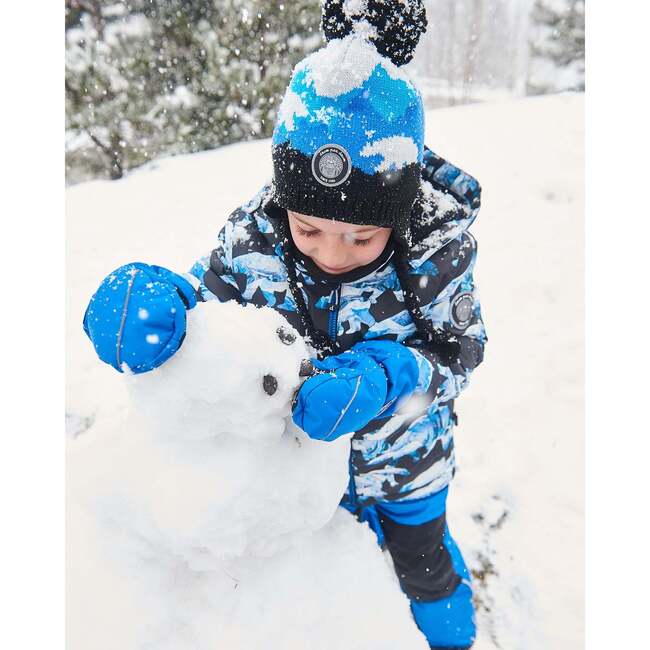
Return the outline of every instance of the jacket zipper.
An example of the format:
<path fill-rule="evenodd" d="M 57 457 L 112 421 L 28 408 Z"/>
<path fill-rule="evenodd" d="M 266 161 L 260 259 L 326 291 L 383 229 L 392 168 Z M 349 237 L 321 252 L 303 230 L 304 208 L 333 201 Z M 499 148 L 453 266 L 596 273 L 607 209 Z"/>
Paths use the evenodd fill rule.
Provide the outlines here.
<path fill-rule="evenodd" d="M 329 307 L 328 330 L 328 336 L 333 342 L 336 341 L 337 333 L 337 325 L 340 297 L 340 285 L 332 291 L 331 300 Z"/>

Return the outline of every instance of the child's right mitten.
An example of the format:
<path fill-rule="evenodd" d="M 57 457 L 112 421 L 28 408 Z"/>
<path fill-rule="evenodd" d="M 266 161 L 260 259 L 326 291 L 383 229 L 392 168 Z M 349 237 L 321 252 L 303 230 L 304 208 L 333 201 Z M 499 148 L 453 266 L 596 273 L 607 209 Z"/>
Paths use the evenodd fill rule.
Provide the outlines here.
<path fill-rule="evenodd" d="M 187 279 L 163 267 L 136 262 L 122 266 L 106 277 L 90 301 L 83 319 L 84 330 L 90 339 L 100 359 L 120 372 L 126 367 L 135 373 L 142 373 L 158 367 L 168 359 L 180 348 L 186 334 L 186 310 L 193 308 L 197 303 L 196 291 Z"/>
<path fill-rule="evenodd" d="M 357 431 L 373 419 L 382 408 L 386 401 L 388 387 L 385 371 L 370 355 L 353 351 L 349 351 L 312 362 L 316 372 L 303 383 L 295 398 L 293 409 L 293 422 L 314 439 L 330 441 L 346 433 Z"/>

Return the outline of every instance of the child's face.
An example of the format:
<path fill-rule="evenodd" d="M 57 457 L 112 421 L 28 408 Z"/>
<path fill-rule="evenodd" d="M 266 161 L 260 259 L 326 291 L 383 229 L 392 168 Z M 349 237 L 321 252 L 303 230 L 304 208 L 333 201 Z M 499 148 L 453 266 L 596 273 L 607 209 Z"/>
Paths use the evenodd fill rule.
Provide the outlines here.
<path fill-rule="evenodd" d="M 386 246 L 392 229 L 380 227 L 348 224 L 338 221 L 309 216 L 287 210 L 291 233 L 296 246 L 305 255 L 311 258 L 319 268 L 330 274 L 342 274 L 370 263 L 378 257 Z"/>

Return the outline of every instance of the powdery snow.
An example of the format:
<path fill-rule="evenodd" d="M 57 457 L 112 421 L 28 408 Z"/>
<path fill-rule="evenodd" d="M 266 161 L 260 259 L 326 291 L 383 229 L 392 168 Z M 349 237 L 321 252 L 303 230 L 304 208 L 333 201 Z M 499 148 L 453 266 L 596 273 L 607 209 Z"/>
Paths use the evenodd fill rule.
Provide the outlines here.
<path fill-rule="evenodd" d="M 307 83 L 313 83 L 318 95 L 326 97 L 337 97 L 361 86 L 370 76 L 377 65 L 382 65 L 391 78 L 402 80 L 414 88 L 414 83 L 405 70 L 402 70 L 385 57 L 380 56 L 375 47 L 361 33 L 353 32 L 342 39 L 333 40 L 298 63 L 294 69 L 294 74 L 307 67 Z"/>
<path fill-rule="evenodd" d="M 460 422 L 455 432 L 458 471 L 449 491 L 449 524 L 473 571 L 479 605 L 477 650 L 546 650 L 550 648 L 580 648 L 583 644 L 583 292 L 583 95 L 566 95 L 461 107 L 427 112 L 427 145 L 478 178 L 483 187 L 483 208 L 472 230 L 480 245 L 475 274 L 489 338 L 485 360 L 456 404 Z M 116 600 L 110 596 L 123 590 L 122 577 L 95 558 L 106 541 L 80 504 L 85 494 L 79 483 L 81 447 L 106 432 L 118 431 L 130 417 L 129 379 L 98 361 L 80 326 L 85 306 L 101 278 L 125 262 L 140 260 L 182 271 L 213 248 L 220 226 L 235 207 L 249 200 L 271 176 L 270 140 L 221 147 L 216 151 L 159 160 L 119 181 L 94 181 L 70 187 L 66 194 L 67 231 L 66 418 L 70 432 L 68 534 L 68 574 L 82 574 L 94 563 L 104 588 L 68 596 L 68 617 L 82 617 L 89 601 L 111 606 L 120 623 L 102 638 L 97 633 L 94 647 L 124 647 L 121 636 L 139 616 L 138 593 Z M 251 563 L 251 574 L 232 573 L 212 583 L 186 572 L 174 588 L 187 597 L 188 606 L 178 615 L 183 621 L 206 614 L 194 605 L 202 598 L 215 603 L 224 592 L 240 594 L 241 585 L 250 582 L 253 592 L 264 580 L 275 581 L 282 624 L 295 647 L 306 646 L 293 622 L 319 616 L 309 606 L 314 584 L 344 600 L 353 582 L 374 577 L 378 568 L 368 529 L 341 514 L 312 538 L 314 555 L 325 549 L 330 538 L 357 536 L 362 561 L 349 549 L 326 557 L 347 572 L 347 583 L 338 585 L 338 570 L 330 574 L 328 564 L 306 581 L 307 572 L 299 546 L 280 552 L 293 555 L 285 574 L 270 567 L 266 575 Z M 165 615 L 171 602 L 166 595 L 173 585 L 162 582 L 153 574 L 147 604 Z M 240 622 L 242 635 L 261 635 L 269 619 L 253 618 Z M 340 648 L 339 618 L 329 620 Z M 119 481 L 115 467 L 107 467 L 104 475 Z M 264 616 L 264 603 L 257 603 L 256 616 Z M 375 621 L 368 620 L 368 639 Z M 237 639 L 222 646 L 237 647 Z M 85 538 L 83 554 L 77 546 Z M 236 621 L 228 628 L 236 635 Z"/>
<path fill-rule="evenodd" d="M 346 16 L 351 19 L 362 14 L 366 11 L 367 7 L 367 0 L 344 0 L 343 7 L 343 11 Z"/>
<path fill-rule="evenodd" d="M 424 209 L 425 213 L 429 211 L 434 206 L 438 206 L 437 218 L 450 213 L 454 214 L 459 210 L 460 205 L 456 199 L 451 195 L 436 189 L 429 182 L 421 181 L 420 186 L 422 192 Z"/>
<path fill-rule="evenodd" d="M 174 107 L 191 108 L 198 103 L 198 99 L 195 94 L 190 91 L 185 85 L 179 85 L 174 89 L 173 93 L 165 96 L 165 100 L 170 106 Z"/>
<path fill-rule="evenodd" d="M 106 43 L 115 46 L 120 45 L 121 39 L 128 38 L 140 38 L 149 34 L 151 30 L 150 24 L 145 15 L 141 14 L 135 14 L 118 21 L 108 23 L 105 28 L 104 33 L 104 39 Z"/>

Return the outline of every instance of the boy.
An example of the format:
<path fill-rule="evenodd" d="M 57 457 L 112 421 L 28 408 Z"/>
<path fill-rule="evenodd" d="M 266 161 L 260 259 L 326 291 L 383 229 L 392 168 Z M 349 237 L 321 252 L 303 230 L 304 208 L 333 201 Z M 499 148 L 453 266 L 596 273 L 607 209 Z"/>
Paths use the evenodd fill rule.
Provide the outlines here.
<path fill-rule="evenodd" d="M 171 356 L 184 341 L 184 310 L 203 300 L 235 301 L 270 307 L 280 312 L 314 347 L 313 374 L 303 383 L 293 403 L 293 420 L 311 437 L 327 441 L 352 431 L 349 484 L 340 504 L 368 523 L 391 554 L 400 585 L 409 598 L 416 623 L 433 648 L 470 648 L 476 635 L 469 573 L 445 523 L 447 487 L 454 473 L 454 401 L 482 359 L 486 338 L 473 279 L 477 243 L 467 230 L 481 207 L 478 182 L 425 147 L 422 96 L 399 66 L 409 61 L 426 22 L 421 2 L 364 3 L 336 1 L 325 3 L 322 27 L 330 43 L 297 64 L 279 111 L 273 137 L 273 179 L 250 202 L 234 211 L 219 234 L 217 247 L 184 277 L 162 268 L 140 264 L 123 267 L 112 275 L 111 292 L 94 295 L 83 323 L 101 358 L 120 370 L 123 361 L 135 372 L 150 370 Z M 161 321 L 174 303 L 169 333 L 154 345 L 124 348 L 124 339 L 130 327 L 147 327 L 132 316 L 143 300 L 150 311 L 160 305 Z M 115 290 L 115 276 L 124 278 L 123 291 Z M 112 325 L 107 319 L 109 302 L 113 307 Z"/>

